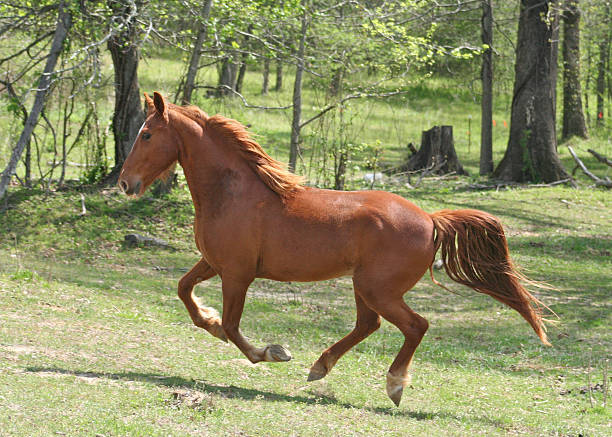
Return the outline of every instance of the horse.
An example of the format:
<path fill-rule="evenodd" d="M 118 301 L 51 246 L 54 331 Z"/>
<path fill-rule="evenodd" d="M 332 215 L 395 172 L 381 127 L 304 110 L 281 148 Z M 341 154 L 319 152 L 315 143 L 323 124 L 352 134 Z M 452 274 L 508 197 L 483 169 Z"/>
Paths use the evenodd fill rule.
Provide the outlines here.
<path fill-rule="evenodd" d="M 308 382 L 324 378 L 344 354 L 379 328 L 382 317 L 397 327 L 404 336 L 404 342 L 386 376 L 386 391 L 392 401 L 399 407 L 404 388 L 410 381 L 409 367 L 414 353 L 428 328 L 428 321 L 405 304 L 403 295 L 415 285 L 428 270 L 435 283 L 431 266 L 439 249 L 445 270 L 451 279 L 492 297 L 516 310 L 530 325 L 543 343 L 549 345 L 544 329 L 541 303 L 521 283 L 525 278 L 512 263 L 502 225 L 496 217 L 480 210 L 442 210 L 429 214 L 401 196 L 382 191 L 336 191 L 305 186 L 300 177 L 286 170 L 283 164 L 269 156 L 240 123 L 219 115 L 210 116 L 195 106 L 177 106 L 167 101 L 156 91 L 152 99 L 145 93 L 147 117 L 120 172 L 118 186 L 126 195 L 139 196 L 158 178 L 162 177 L 178 163 L 182 166 L 195 208 L 195 242 L 202 258 L 178 282 L 178 294 L 195 325 L 224 341 L 231 340 L 251 362 L 281 362 L 291 360 L 291 352 L 276 343 L 256 348 L 241 332 L 239 327 L 248 287 L 257 278 L 303 282 L 323 280 L 352 275 L 357 322 L 351 332 L 323 352 L 310 369 Z M 202 306 L 192 293 L 195 285 L 216 275 L 220 275 L 223 302 L 221 318 L 214 309 Z"/>

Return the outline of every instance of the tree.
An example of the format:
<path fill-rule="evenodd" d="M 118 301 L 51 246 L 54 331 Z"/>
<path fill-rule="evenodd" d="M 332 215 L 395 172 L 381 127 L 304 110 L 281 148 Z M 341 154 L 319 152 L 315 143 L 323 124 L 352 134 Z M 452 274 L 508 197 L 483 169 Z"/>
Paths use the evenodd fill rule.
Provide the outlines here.
<path fill-rule="evenodd" d="M 491 0 L 482 0 L 483 11 L 481 21 L 481 35 L 484 50 L 482 56 L 481 78 L 482 84 L 481 121 L 481 140 L 480 163 L 480 175 L 486 175 L 492 173 L 493 169 L 492 144 L 492 114 L 493 92 L 493 74 L 492 55 L 493 33 L 493 21 Z"/>
<path fill-rule="evenodd" d="M 187 104 L 191 103 L 191 96 L 195 86 L 195 80 L 199 65 L 203 46 L 208 34 L 208 21 L 213 1 L 214 0 L 205 0 L 199 20 L 198 25 L 197 36 L 191 53 L 190 60 L 182 91 L 182 100 L 183 104 Z"/>
<path fill-rule="evenodd" d="M 562 137 L 565 139 L 575 135 L 583 138 L 587 138 L 587 130 L 582 105 L 580 77 L 580 11 L 578 5 L 578 0 L 567 0 L 562 16 L 564 32 L 563 39 L 563 114 Z"/>
<path fill-rule="evenodd" d="M 293 113 L 291 129 L 290 152 L 289 169 L 294 172 L 296 168 L 297 157 L 299 153 L 299 147 L 301 124 L 301 103 L 302 81 L 305 59 L 304 61 L 306 35 L 308 30 L 308 18 L 306 9 L 304 9 L 301 21 L 301 27 L 299 44 L 297 54 L 297 61 L 296 74 L 294 83 L 293 102 Z"/>
<path fill-rule="evenodd" d="M 115 0 L 109 0 L 108 5 L 114 16 L 121 24 L 121 29 L 109 38 L 107 45 L 112 57 L 114 69 L 114 78 L 115 100 L 112 128 L 115 141 L 115 165 L 110 174 L 105 178 L 105 182 L 112 184 L 116 183 L 121 168 L 130 151 L 136 137 L 144 121 L 144 114 L 138 80 L 139 48 L 140 42 L 137 18 L 144 5 L 143 1 L 126 2 Z"/>
<path fill-rule="evenodd" d="M 597 67 L 598 74 L 597 75 L 596 87 L 597 107 L 596 105 L 597 114 L 596 119 L 598 124 L 602 124 L 604 119 L 604 99 L 606 91 L 606 80 L 609 73 L 608 69 L 609 59 L 610 41 L 612 37 L 612 29 L 610 29 L 610 24 L 612 24 L 611 8 L 610 3 L 607 3 L 603 11 L 604 16 L 602 21 L 607 24 L 605 31 L 601 37 L 598 45 L 599 51 L 599 57 Z"/>
<path fill-rule="evenodd" d="M 267 56 L 264 60 L 263 70 L 262 75 L 262 89 L 261 94 L 263 95 L 267 95 L 269 90 L 269 78 L 270 64 L 270 60 Z"/>
<path fill-rule="evenodd" d="M 276 80 L 274 90 L 278 92 L 282 91 L 283 77 L 283 65 L 282 60 L 278 59 L 276 65 Z"/>
<path fill-rule="evenodd" d="M 58 8 L 58 15 L 56 27 L 51 45 L 44 69 L 39 79 L 35 99 L 31 110 L 26 120 L 24 128 L 16 145 L 13 150 L 7 166 L 0 177 L 0 199 L 4 196 L 24 149 L 29 142 L 32 134 L 43 109 L 48 91 L 52 81 L 55 68 L 72 24 L 72 14 L 67 6 L 65 1 L 61 1 Z"/>
<path fill-rule="evenodd" d="M 556 45 L 554 41 L 555 28 L 558 24 L 553 1 L 529 0 L 521 0 L 515 64 L 515 78 L 512 103 L 510 136 L 504 157 L 494 172 L 494 176 L 503 180 L 519 182 L 538 181 L 552 182 L 569 177 L 561 163 L 557 151 L 555 124 Z"/>

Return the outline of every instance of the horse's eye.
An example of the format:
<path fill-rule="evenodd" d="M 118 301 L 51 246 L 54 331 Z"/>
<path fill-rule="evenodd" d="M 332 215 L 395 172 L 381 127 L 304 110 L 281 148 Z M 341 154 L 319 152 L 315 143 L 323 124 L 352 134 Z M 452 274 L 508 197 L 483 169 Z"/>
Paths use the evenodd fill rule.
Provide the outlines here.
<path fill-rule="evenodd" d="M 148 132 L 143 132 L 142 134 L 142 138 L 143 140 L 147 140 L 151 138 L 151 134 Z"/>

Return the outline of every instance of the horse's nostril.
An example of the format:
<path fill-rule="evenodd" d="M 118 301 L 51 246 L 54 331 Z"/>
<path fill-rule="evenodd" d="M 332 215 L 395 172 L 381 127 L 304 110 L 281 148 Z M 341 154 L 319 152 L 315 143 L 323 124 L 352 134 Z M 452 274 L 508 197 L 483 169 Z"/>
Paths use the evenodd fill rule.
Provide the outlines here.
<path fill-rule="evenodd" d="M 128 188 L 128 185 L 126 181 L 125 180 L 121 180 L 120 182 L 119 180 L 119 185 L 120 189 L 124 192 L 127 192 Z"/>
<path fill-rule="evenodd" d="M 135 194 L 140 192 L 141 182 L 142 181 L 138 181 L 134 189 Z"/>

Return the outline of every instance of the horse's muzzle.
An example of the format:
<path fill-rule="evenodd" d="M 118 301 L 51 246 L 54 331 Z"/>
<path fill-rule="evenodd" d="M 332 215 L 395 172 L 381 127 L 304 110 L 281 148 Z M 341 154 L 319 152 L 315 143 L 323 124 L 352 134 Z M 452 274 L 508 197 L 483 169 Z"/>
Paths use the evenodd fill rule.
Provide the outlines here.
<path fill-rule="evenodd" d="M 125 194 L 129 195 L 138 194 L 140 191 L 141 185 L 141 181 L 136 182 L 138 183 L 133 184 L 129 184 L 125 179 L 120 179 L 122 180 L 119 180 L 118 184 L 120 188 Z"/>

